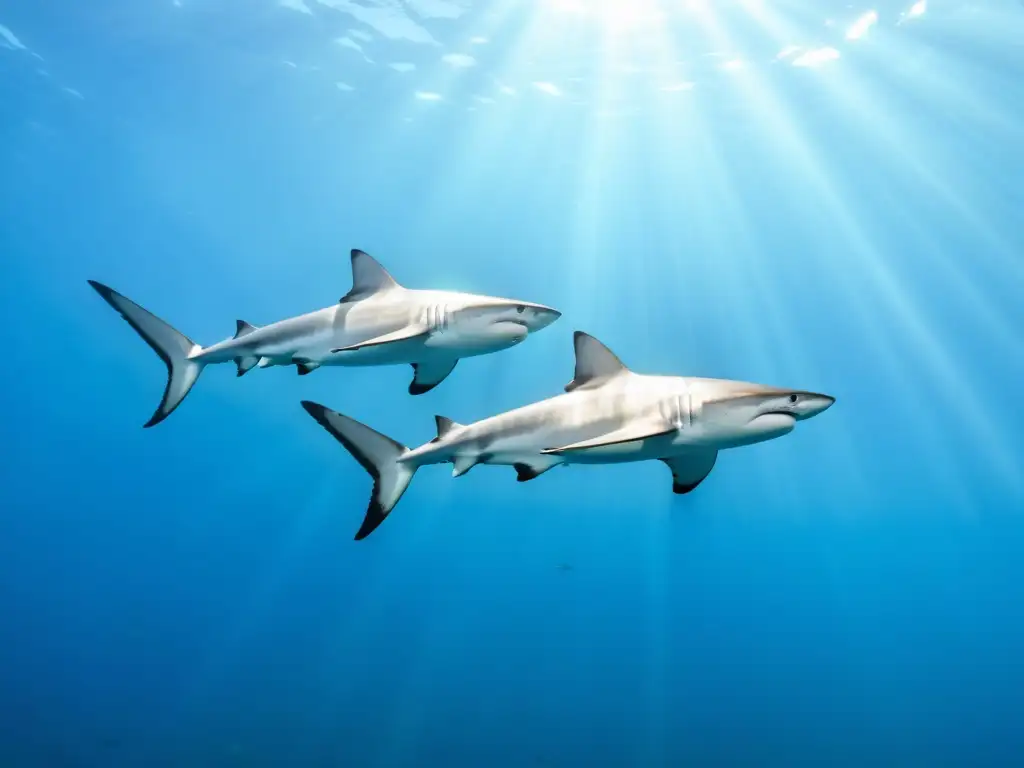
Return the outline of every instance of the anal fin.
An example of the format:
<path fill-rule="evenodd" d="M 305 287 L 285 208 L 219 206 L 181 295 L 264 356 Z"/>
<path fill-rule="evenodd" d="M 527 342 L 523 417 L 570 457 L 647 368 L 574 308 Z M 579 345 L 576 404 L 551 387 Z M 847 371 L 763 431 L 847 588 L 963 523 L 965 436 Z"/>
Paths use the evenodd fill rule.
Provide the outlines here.
<path fill-rule="evenodd" d="M 312 361 L 300 360 L 295 360 L 294 362 L 297 368 L 298 375 L 302 376 L 307 375 L 320 367 L 321 363 Z"/>

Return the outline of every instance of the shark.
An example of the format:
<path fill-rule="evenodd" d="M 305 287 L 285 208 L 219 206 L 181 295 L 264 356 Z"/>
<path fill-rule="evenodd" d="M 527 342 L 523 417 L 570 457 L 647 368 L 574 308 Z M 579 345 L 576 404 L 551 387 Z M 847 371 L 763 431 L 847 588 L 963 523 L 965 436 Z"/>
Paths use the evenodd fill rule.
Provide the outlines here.
<path fill-rule="evenodd" d="M 780 438 L 794 430 L 796 424 L 824 412 L 836 401 L 829 395 L 731 380 L 642 374 L 630 370 L 606 345 L 590 335 L 578 330 L 574 333 L 575 375 L 559 395 L 465 425 L 442 416 L 435 416 L 437 435 L 429 442 L 411 449 L 349 417 L 307 399 L 300 402 L 305 411 L 350 452 L 374 480 L 370 503 L 355 539 L 364 539 L 383 522 L 404 494 L 417 470 L 427 465 L 451 463 L 453 477 L 462 476 L 479 464 L 514 467 L 519 482 L 531 481 L 559 465 L 593 465 L 660 460 L 670 469 L 674 494 L 689 494 L 711 474 L 720 451 Z"/>
<path fill-rule="evenodd" d="M 300 376 L 324 366 L 371 366 L 410 364 L 414 374 L 407 391 L 414 396 L 429 392 L 447 378 L 460 359 L 497 352 L 521 343 L 530 333 L 543 329 L 559 318 L 561 312 L 544 305 L 521 300 L 451 291 L 412 289 L 400 285 L 378 261 L 362 250 L 351 249 L 352 287 L 335 305 L 259 327 L 238 319 L 234 336 L 204 348 L 138 304 L 94 279 L 87 281 L 109 305 L 117 311 L 163 361 L 167 368 L 167 382 L 161 401 L 144 428 L 151 427 L 163 421 L 181 404 L 207 365 L 234 362 L 239 377 L 254 368 L 295 365 Z"/>

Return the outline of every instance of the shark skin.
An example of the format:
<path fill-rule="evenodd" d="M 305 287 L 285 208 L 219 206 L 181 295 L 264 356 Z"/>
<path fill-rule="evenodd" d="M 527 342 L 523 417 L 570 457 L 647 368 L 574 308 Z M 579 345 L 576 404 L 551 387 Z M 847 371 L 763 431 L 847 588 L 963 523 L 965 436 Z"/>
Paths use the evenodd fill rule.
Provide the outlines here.
<path fill-rule="evenodd" d="M 181 404 L 207 364 L 235 363 L 239 377 L 253 368 L 295 365 L 302 376 L 324 366 L 372 366 L 410 364 L 415 371 L 408 390 L 411 395 L 425 394 L 446 379 L 460 359 L 501 351 L 520 343 L 531 333 L 545 328 L 561 316 L 558 311 L 544 305 L 518 300 L 450 291 L 409 289 L 399 284 L 374 258 L 359 249 L 351 250 L 352 289 L 333 306 L 259 327 L 238 319 L 235 336 L 203 348 L 142 307 L 107 286 L 92 280 L 88 282 L 136 331 L 167 365 L 168 380 L 161 402 L 145 427 L 151 427 L 165 419 Z"/>
<path fill-rule="evenodd" d="M 348 417 L 310 401 L 301 402 L 306 411 L 351 452 L 375 481 L 370 504 L 356 539 L 364 538 L 381 524 L 400 499 L 419 467 L 450 462 L 457 478 L 479 464 L 512 466 L 520 482 L 530 481 L 558 465 L 603 464 L 660 460 L 671 469 L 674 493 L 685 494 L 694 490 L 711 472 L 721 450 L 764 442 L 790 433 L 797 423 L 822 413 L 836 401 L 828 395 L 730 380 L 638 374 L 628 369 L 606 346 L 593 337 L 578 330 L 574 335 L 576 372 L 565 393 L 465 425 L 437 415 L 437 437 L 413 450 Z"/>

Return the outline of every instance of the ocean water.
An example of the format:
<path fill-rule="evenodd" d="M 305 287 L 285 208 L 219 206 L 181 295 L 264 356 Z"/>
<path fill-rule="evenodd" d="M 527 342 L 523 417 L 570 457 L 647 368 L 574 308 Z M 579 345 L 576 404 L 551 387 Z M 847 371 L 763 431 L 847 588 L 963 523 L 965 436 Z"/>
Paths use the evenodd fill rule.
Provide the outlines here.
<path fill-rule="evenodd" d="M 0 765 L 4 768 L 274 766 L 1001 766 L 1021 763 L 1024 699 L 1024 6 L 1008 0 L 888 2 L 577 0 L 105 0 L 95 3 L 0 1 L 0 301 L 4 360 L 0 518 Z M 733 378 L 834 394 L 836 405 L 782 439 L 724 453 L 699 490 L 677 497 L 661 463 L 559 469 L 522 485 L 510 468 L 481 467 L 455 481 L 445 465 L 421 470 L 398 508 L 369 539 L 354 541 L 370 489 L 369 477 L 298 405 L 317 400 L 412 446 L 434 437 L 434 413 L 467 422 L 558 393 L 572 375 L 572 331 L 594 334 L 638 372 Z M 404 284 L 518 297 L 559 307 L 564 317 L 511 351 L 466 360 L 432 393 L 408 396 L 409 367 L 255 371 L 238 380 L 231 365 L 210 368 L 167 422 L 142 430 L 164 387 L 164 366 L 85 281 L 109 283 L 204 345 L 233 334 L 236 317 L 259 325 L 333 303 L 350 288 L 349 249 L 371 252 Z"/>

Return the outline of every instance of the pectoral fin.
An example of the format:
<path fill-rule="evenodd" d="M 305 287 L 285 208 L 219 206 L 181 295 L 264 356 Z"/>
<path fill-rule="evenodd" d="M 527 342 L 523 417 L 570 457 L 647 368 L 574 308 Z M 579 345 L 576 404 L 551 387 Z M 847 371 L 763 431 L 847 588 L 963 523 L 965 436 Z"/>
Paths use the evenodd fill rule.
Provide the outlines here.
<path fill-rule="evenodd" d="M 462 476 L 468 472 L 479 463 L 480 463 L 487 457 L 474 455 L 459 455 L 452 460 L 453 466 L 452 478 L 456 478 Z"/>
<path fill-rule="evenodd" d="M 348 351 L 353 351 L 367 347 L 375 346 L 409 340 L 419 337 L 425 337 L 431 333 L 429 329 L 421 325 L 411 325 L 382 335 L 347 346 L 331 349 L 332 353 Z"/>
<path fill-rule="evenodd" d="M 677 430 L 674 426 L 666 429 L 664 423 L 639 422 L 627 425 L 619 429 L 591 439 L 540 451 L 546 455 L 562 455 L 568 453 L 579 452 L 598 449 L 610 446 L 641 441 L 672 434 Z"/>
<path fill-rule="evenodd" d="M 235 358 L 235 360 L 237 367 L 237 376 L 242 376 L 258 364 L 260 358 L 256 356 L 243 356 Z"/>
<path fill-rule="evenodd" d="M 718 451 L 714 449 L 707 449 L 703 450 L 693 450 L 685 454 L 661 460 L 672 470 L 673 480 L 673 492 L 677 494 L 685 494 L 694 490 L 711 472 L 717 459 Z"/>
<path fill-rule="evenodd" d="M 518 462 L 513 465 L 517 473 L 517 482 L 525 482 L 534 479 L 560 463 L 558 460 L 553 460 L 549 458 L 542 458 L 538 457 L 528 462 Z"/>
<path fill-rule="evenodd" d="M 458 358 L 441 359 L 420 363 L 413 363 L 414 375 L 413 379 L 409 386 L 409 394 L 416 395 L 426 393 L 442 382 L 452 371 L 458 362 Z"/>

